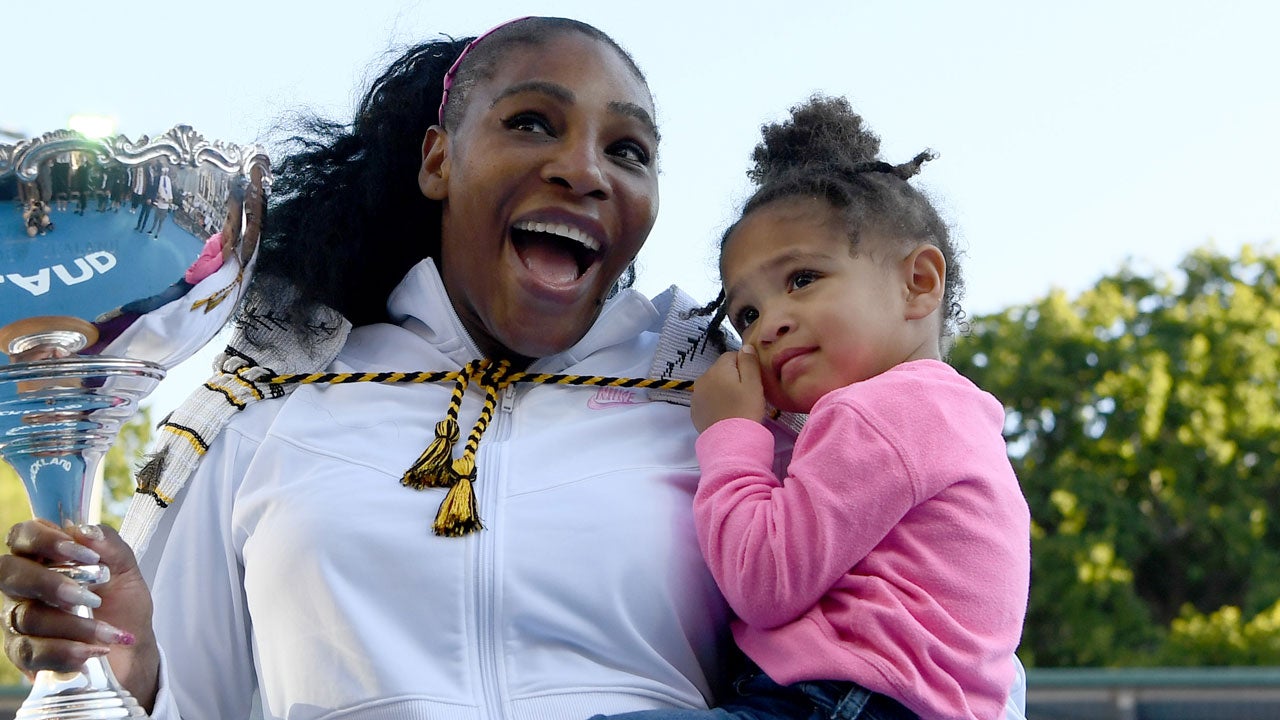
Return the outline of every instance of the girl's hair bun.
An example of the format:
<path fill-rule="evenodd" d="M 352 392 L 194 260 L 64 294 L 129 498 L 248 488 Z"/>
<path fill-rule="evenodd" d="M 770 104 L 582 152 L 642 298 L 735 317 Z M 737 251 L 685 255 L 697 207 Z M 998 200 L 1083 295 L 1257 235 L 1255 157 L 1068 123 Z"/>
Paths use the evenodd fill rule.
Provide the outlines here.
<path fill-rule="evenodd" d="M 763 185 L 790 172 L 807 166 L 820 165 L 849 168 L 879 160 L 880 140 L 865 124 L 862 117 L 853 110 L 846 98 L 817 94 L 790 109 L 790 120 L 761 125 L 762 139 L 752 153 L 752 165 L 746 173 L 756 185 Z"/>

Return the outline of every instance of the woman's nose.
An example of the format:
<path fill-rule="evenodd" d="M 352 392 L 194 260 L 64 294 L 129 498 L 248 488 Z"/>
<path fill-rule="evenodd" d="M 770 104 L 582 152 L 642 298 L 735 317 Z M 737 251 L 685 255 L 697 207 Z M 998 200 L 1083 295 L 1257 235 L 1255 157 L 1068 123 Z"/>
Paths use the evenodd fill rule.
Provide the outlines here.
<path fill-rule="evenodd" d="M 564 140 L 559 146 L 555 155 L 544 169 L 544 179 L 551 183 L 563 186 L 577 195 L 605 199 L 609 196 L 609 185 L 602 159 L 594 144 L 581 141 Z"/>

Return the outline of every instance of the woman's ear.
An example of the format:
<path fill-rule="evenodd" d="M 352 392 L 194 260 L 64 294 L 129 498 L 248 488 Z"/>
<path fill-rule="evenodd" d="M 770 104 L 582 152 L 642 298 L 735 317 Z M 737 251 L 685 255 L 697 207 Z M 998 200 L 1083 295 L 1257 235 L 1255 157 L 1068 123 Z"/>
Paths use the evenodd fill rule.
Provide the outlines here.
<path fill-rule="evenodd" d="M 428 130 L 424 139 L 422 150 L 423 158 L 419 174 L 419 185 L 423 195 L 432 200 L 443 200 L 447 197 L 448 191 L 449 160 L 448 155 L 448 135 L 439 125 L 433 125 Z"/>
<path fill-rule="evenodd" d="M 931 244 L 923 244 L 911 252 L 903 262 L 906 285 L 906 319 L 915 320 L 925 318 L 935 311 L 941 304 L 946 282 L 946 261 L 940 249 Z"/>

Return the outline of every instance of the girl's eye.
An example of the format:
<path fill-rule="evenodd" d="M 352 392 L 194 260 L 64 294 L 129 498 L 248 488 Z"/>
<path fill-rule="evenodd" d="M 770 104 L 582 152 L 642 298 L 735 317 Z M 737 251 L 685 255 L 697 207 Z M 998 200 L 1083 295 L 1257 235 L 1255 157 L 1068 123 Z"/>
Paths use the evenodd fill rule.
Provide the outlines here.
<path fill-rule="evenodd" d="M 759 312 L 754 307 L 744 307 L 733 314 L 733 319 L 732 323 L 737 331 L 740 333 L 759 318 Z"/>
<path fill-rule="evenodd" d="M 613 144 L 609 149 L 609 152 L 616 157 L 643 166 L 648 166 L 651 161 L 651 154 L 645 147 L 638 143 L 633 141 L 622 141 Z"/>
<path fill-rule="evenodd" d="M 512 130 L 523 132 L 537 133 L 553 135 L 550 124 L 541 114 L 530 112 L 521 112 L 503 120 L 504 126 Z"/>
<path fill-rule="evenodd" d="M 811 271 L 805 270 L 794 273 L 791 277 L 788 284 L 790 290 L 797 290 L 806 287 L 818 279 L 817 274 Z"/>

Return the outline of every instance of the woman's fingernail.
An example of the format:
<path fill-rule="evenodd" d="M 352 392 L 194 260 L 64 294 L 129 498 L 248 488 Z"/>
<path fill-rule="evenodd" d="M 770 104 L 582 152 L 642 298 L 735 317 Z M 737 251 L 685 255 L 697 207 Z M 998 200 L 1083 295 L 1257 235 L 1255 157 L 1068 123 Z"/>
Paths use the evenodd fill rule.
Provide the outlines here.
<path fill-rule="evenodd" d="M 77 527 L 78 532 L 83 536 L 90 540 L 99 541 L 105 538 L 101 529 L 98 525 L 86 524 L 82 524 Z"/>
<path fill-rule="evenodd" d="M 95 629 L 95 639 L 100 642 L 110 644 L 130 646 L 136 642 L 135 636 L 131 633 L 121 630 L 103 622 L 97 622 Z"/>
<path fill-rule="evenodd" d="M 85 653 L 88 658 L 93 658 L 105 656 L 109 654 L 111 649 L 110 647 L 96 646 L 87 646 Z"/>
<path fill-rule="evenodd" d="M 55 593 L 58 600 L 66 605 L 82 605 L 92 608 L 98 608 L 102 602 L 100 597 L 80 585 L 72 583 L 64 583 L 59 585 Z"/>
<path fill-rule="evenodd" d="M 83 564 L 92 564 L 97 563 L 100 559 L 99 554 L 90 548 L 70 540 L 67 540 L 58 542 L 55 547 L 56 551 L 66 557 L 75 562 Z"/>

